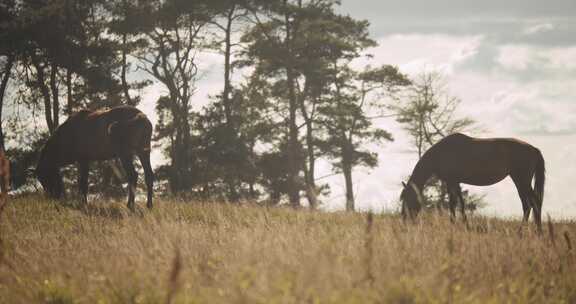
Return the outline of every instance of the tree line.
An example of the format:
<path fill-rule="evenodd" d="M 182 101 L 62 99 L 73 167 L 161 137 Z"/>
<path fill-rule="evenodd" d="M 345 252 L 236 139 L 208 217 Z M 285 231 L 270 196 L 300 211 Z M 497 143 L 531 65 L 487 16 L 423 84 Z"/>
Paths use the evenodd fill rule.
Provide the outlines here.
<path fill-rule="evenodd" d="M 162 150 L 167 162 L 155 170 L 160 192 L 235 202 L 246 200 L 275 204 L 286 202 L 297 208 L 304 203 L 316 209 L 330 188 L 318 180 L 317 165 L 320 160 L 330 160 L 334 172 L 343 176 L 346 188 L 346 210 L 355 210 L 354 169 L 361 166 L 372 168 L 379 164 L 373 145 L 393 141 L 392 134 L 376 125 L 379 118 L 394 116 L 408 132 L 419 155 L 444 136 L 470 127 L 474 122 L 456 115 L 458 99 L 449 93 L 440 74 L 428 71 L 411 78 L 392 65 L 358 65 L 359 60 L 370 62 L 369 49 L 378 44 L 369 34 L 369 23 L 339 12 L 339 1 L 331 0 L 4 0 L 0 5 L 0 92 L 1 144 L 8 143 L 8 152 L 14 163 L 14 186 L 26 185 L 29 180 L 28 168 L 35 163 L 38 149 L 65 118 L 81 109 L 98 109 L 123 105 L 139 105 L 143 91 L 153 85 L 160 87 L 163 93 L 154 104 L 158 119 L 154 135 L 155 147 Z M 201 110 L 193 110 L 197 86 L 204 72 L 199 67 L 200 53 L 218 53 L 222 59 L 221 91 Z M 99 187 L 111 195 L 121 191 L 122 175 L 117 164 L 112 161 L 99 164 L 90 187 Z M 442 184 L 437 186 L 437 202 L 445 201 Z M 68 179 L 73 181 L 75 172 L 67 172 Z"/>

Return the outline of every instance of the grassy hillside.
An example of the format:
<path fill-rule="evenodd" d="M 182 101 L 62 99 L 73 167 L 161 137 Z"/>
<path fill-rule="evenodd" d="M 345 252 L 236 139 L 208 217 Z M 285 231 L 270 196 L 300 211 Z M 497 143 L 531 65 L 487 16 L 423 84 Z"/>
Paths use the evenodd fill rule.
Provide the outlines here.
<path fill-rule="evenodd" d="M 12 200 L 1 219 L 0 303 L 229 303 L 530 303 L 576 303 L 576 252 L 571 252 L 566 237 L 576 242 L 576 223 L 557 223 L 553 225 L 555 239 L 551 239 L 548 229 L 543 237 L 536 236 L 533 224 L 524 227 L 518 222 L 474 218 L 468 231 L 461 223 L 451 224 L 447 217 L 427 217 L 406 225 L 396 216 L 376 214 L 370 227 L 366 214 L 338 213 L 321 213 L 274 208 L 160 201 L 152 212 L 143 210 L 134 215 L 127 212 L 123 202 L 92 202 L 85 209 L 66 206 L 35 197 Z"/>

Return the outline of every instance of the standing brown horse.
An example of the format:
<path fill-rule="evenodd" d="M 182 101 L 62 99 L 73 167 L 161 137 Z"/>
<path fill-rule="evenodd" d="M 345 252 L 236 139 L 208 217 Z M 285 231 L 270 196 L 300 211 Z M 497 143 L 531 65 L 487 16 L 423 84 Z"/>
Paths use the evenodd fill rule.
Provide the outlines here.
<path fill-rule="evenodd" d="M 78 164 L 78 183 L 85 203 L 87 199 L 89 162 L 96 160 L 106 160 L 119 157 L 121 161 L 128 178 L 129 190 L 128 206 L 132 211 L 134 207 L 134 194 L 137 182 L 137 173 L 133 164 L 134 155 L 138 156 L 143 167 L 147 189 L 147 207 L 152 209 L 153 181 L 153 173 L 150 162 L 152 125 L 144 113 L 133 107 L 124 106 L 105 111 L 90 111 L 84 110 L 70 116 L 63 124 L 58 127 L 42 149 L 36 171 L 37 176 L 45 191 L 54 198 L 60 198 L 63 193 L 63 186 L 59 171 L 60 167 L 74 163 Z"/>
<path fill-rule="evenodd" d="M 529 144 L 516 139 L 502 138 L 479 139 L 456 133 L 446 137 L 431 147 L 422 157 L 415 166 L 407 185 L 405 184 L 401 195 L 403 216 L 409 215 L 414 218 L 419 211 L 423 188 L 428 179 L 434 175 L 446 183 L 450 200 L 450 207 L 452 218 L 455 217 L 456 200 L 460 200 L 461 212 L 465 222 L 466 220 L 464 202 L 461 192 L 460 183 L 479 186 L 487 186 L 497 183 L 510 175 L 515 185 L 523 205 L 524 222 L 528 220 L 532 208 L 534 212 L 534 218 L 539 231 L 541 228 L 541 209 L 543 200 L 545 179 L 545 165 L 543 157 L 540 151 Z M 535 178 L 534 189 L 531 184 L 533 177 Z"/>

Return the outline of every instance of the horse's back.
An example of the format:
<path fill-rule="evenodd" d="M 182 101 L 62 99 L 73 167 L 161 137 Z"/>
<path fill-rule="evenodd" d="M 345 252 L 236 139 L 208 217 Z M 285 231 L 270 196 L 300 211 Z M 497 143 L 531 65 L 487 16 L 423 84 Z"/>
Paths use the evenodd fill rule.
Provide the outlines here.
<path fill-rule="evenodd" d="M 469 136 L 462 133 L 453 133 L 443 138 L 440 142 L 454 142 L 467 141 L 473 139 L 473 138 Z"/>
<path fill-rule="evenodd" d="M 150 137 L 151 131 L 151 124 L 146 115 L 136 108 L 129 106 L 122 106 L 107 110 L 95 111 L 82 110 L 70 116 L 57 130 L 57 136 L 62 155 L 66 155 L 67 162 L 72 162 L 84 159 L 89 160 L 104 160 L 120 156 L 117 154 L 138 149 L 145 149 L 150 147 L 143 147 L 147 144 L 134 143 L 134 141 L 146 141 L 142 137 Z M 127 126 L 127 128 L 117 128 L 116 133 L 123 133 L 121 140 L 115 140 L 111 133 L 112 129 L 119 126 Z M 143 122 L 143 132 L 131 127 L 133 121 Z M 130 131 L 132 134 L 125 134 Z"/>
<path fill-rule="evenodd" d="M 133 119 L 137 117 L 146 117 L 146 115 L 138 109 L 134 107 L 130 106 L 120 106 L 101 112 L 97 112 L 93 115 L 109 117 L 116 121 L 120 121 Z"/>
<path fill-rule="evenodd" d="M 450 154 L 455 153 L 459 153 L 462 149 L 466 149 L 472 142 L 473 138 L 468 136 L 461 133 L 455 133 L 449 135 L 445 137 L 435 144 L 431 146 L 428 150 L 424 155 L 424 157 L 431 156 Z"/>
<path fill-rule="evenodd" d="M 445 137 L 431 148 L 437 147 L 441 147 L 447 150 L 457 151 L 460 149 L 471 150 L 478 149 L 483 150 L 484 147 L 489 147 L 492 149 L 501 149 L 530 150 L 538 150 L 537 148 L 526 142 L 515 138 L 481 138 L 473 137 L 460 133 L 455 133 Z"/>
<path fill-rule="evenodd" d="M 463 134 L 457 133 L 446 137 L 428 150 L 423 158 L 427 158 L 426 160 L 431 168 L 447 179 L 458 180 L 468 184 L 479 185 L 485 185 L 492 184 L 499 181 L 508 175 L 519 166 L 525 166 L 527 161 L 533 158 L 534 153 L 537 149 L 529 144 L 519 140 L 511 138 L 475 138 Z"/>

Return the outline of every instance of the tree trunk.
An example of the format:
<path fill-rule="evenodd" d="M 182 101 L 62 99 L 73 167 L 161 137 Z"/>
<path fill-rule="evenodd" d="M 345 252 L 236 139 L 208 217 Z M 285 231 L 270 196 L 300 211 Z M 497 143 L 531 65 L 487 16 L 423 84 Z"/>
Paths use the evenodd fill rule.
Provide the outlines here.
<path fill-rule="evenodd" d="M 135 104 L 132 99 L 129 92 L 129 87 L 126 76 L 127 72 L 127 33 L 123 33 L 122 36 L 122 51 L 121 74 L 121 81 L 123 93 L 125 97 L 126 101 L 126 104 L 134 106 Z"/>
<path fill-rule="evenodd" d="M 59 113 L 60 109 L 59 100 L 59 90 L 57 80 L 58 72 L 58 68 L 56 64 L 52 63 L 51 65 L 50 84 L 52 95 L 52 113 L 53 125 L 56 129 L 59 125 Z"/>
<path fill-rule="evenodd" d="M 308 167 L 305 172 L 306 178 L 306 193 L 310 208 L 316 210 L 319 204 L 317 194 L 317 188 L 315 182 L 315 153 L 314 149 L 313 128 L 313 124 L 311 119 L 308 119 L 306 123 L 307 127 L 306 136 L 307 154 L 308 162 Z"/>
<path fill-rule="evenodd" d="M 2 79 L 0 85 L 0 148 L 4 149 L 5 145 L 3 129 L 1 122 L 4 120 L 3 119 L 4 97 L 11 74 L 11 72 L 14 62 L 14 55 L 9 55 L 2 75 Z"/>
<path fill-rule="evenodd" d="M 44 110 L 45 118 L 48 128 L 50 134 L 54 134 L 53 133 L 55 129 L 54 123 L 52 117 L 52 109 L 50 92 L 48 87 L 45 82 L 45 73 L 44 68 L 39 62 L 37 58 L 33 54 L 32 58 L 33 64 L 36 70 L 37 74 L 36 84 L 37 84 L 40 90 L 43 97 L 44 103 Z"/>
<path fill-rule="evenodd" d="M 192 183 L 192 177 L 191 173 L 192 165 L 191 160 L 189 156 L 189 151 L 192 151 L 190 122 L 188 118 L 189 108 L 186 101 L 183 106 L 182 125 L 183 140 L 182 143 L 182 180 L 181 191 L 187 191 L 191 189 Z"/>
<path fill-rule="evenodd" d="M 351 142 L 346 139 L 342 144 L 342 174 L 344 175 L 344 179 L 346 186 L 346 211 L 355 211 L 354 200 L 354 184 L 352 180 L 352 157 L 354 149 Z M 342 138 L 346 138 L 345 136 Z"/>
<path fill-rule="evenodd" d="M 299 179 L 298 179 L 300 168 L 298 142 L 298 129 L 296 123 L 296 98 L 294 90 L 294 79 L 292 69 L 288 68 L 289 98 L 289 122 L 288 157 L 288 162 L 289 168 L 288 172 L 289 186 L 289 198 L 290 204 L 294 207 L 300 207 L 299 183 Z"/>
<path fill-rule="evenodd" d="M 191 148 L 190 127 L 187 115 L 189 111 L 186 101 L 172 100 L 176 105 L 172 107 L 173 111 L 172 114 L 174 118 L 175 130 L 175 138 L 173 150 L 171 170 L 172 172 L 171 185 L 171 189 L 175 194 L 189 189 L 191 185 L 191 176 L 190 172 L 191 166 L 190 160 L 188 156 L 188 152 Z"/>
<path fill-rule="evenodd" d="M 349 211 L 355 211 L 354 191 L 353 188 L 352 171 L 352 167 L 351 165 L 347 163 L 343 163 L 343 169 L 342 167 L 344 178 L 345 176 L 346 196 L 346 210 Z"/>
<path fill-rule="evenodd" d="M 236 6 L 232 5 L 228 12 L 226 22 L 225 33 L 224 68 L 224 86 L 222 96 L 227 131 L 231 135 L 230 139 L 234 145 L 236 144 L 238 137 L 235 120 L 233 112 L 232 98 L 231 94 L 232 88 L 231 82 L 232 66 L 231 62 L 232 52 L 232 42 L 231 38 L 232 32 L 232 28 Z M 232 202 L 237 202 L 241 199 L 237 189 L 239 184 L 238 179 L 237 169 L 233 167 L 229 168 L 225 178 L 229 191 L 228 199 Z"/>
<path fill-rule="evenodd" d="M 288 57 L 286 64 L 286 68 L 288 91 L 289 112 L 288 129 L 288 148 L 287 152 L 288 164 L 288 191 L 289 201 L 292 207 L 296 208 L 300 207 L 299 181 L 298 177 L 300 169 L 298 142 L 298 129 L 296 120 L 298 107 L 296 94 L 295 81 L 295 74 L 292 60 L 294 60 L 292 53 L 292 30 L 293 30 L 288 12 L 288 11 L 285 12 L 286 32 L 285 42 L 288 53 Z M 287 0 L 284 0 L 284 5 L 287 9 Z"/>
<path fill-rule="evenodd" d="M 75 112 L 74 111 L 75 105 L 73 99 L 72 75 L 72 71 L 69 69 L 67 69 L 66 74 L 67 97 L 67 105 L 66 114 L 70 115 Z"/>
<path fill-rule="evenodd" d="M 314 107 L 319 97 L 311 93 L 308 77 L 306 77 L 303 93 L 299 101 L 300 110 L 306 126 L 306 134 L 305 138 L 306 148 L 306 155 L 307 161 L 305 161 L 303 165 L 306 185 L 306 196 L 308 200 L 310 209 L 315 209 L 319 206 L 317 188 L 315 182 L 315 163 L 316 157 L 315 153 L 314 130 Z M 310 114 L 306 107 L 306 100 L 310 100 L 312 107 Z"/>
<path fill-rule="evenodd" d="M 233 120 L 232 116 L 231 91 L 231 57 L 232 45 L 231 41 L 232 29 L 233 18 L 235 10 L 235 6 L 233 6 L 228 13 L 227 17 L 227 21 L 225 33 L 225 40 L 224 63 L 224 85 L 222 97 L 225 111 L 226 121 L 227 127 L 231 130 L 229 131 L 234 131 Z"/>

